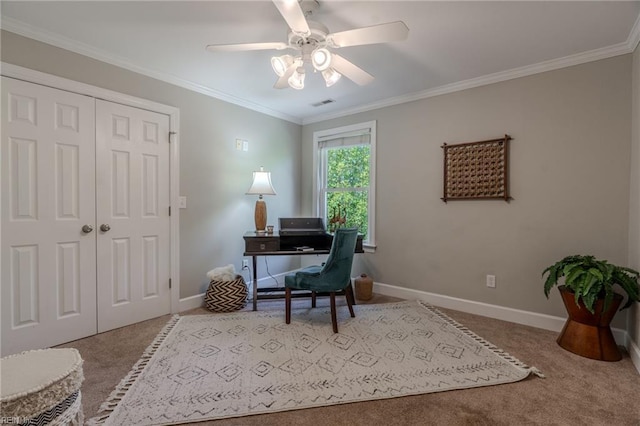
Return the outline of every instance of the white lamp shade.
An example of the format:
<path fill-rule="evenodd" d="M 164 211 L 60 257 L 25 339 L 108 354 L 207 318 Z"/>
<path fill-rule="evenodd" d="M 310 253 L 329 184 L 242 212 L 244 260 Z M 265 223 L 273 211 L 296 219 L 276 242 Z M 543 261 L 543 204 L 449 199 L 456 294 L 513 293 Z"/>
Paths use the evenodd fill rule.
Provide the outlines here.
<path fill-rule="evenodd" d="M 298 67 L 295 72 L 289 77 L 288 82 L 291 88 L 298 90 L 300 90 L 304 88 L 305 73 L 305 69 L 302 67 Z"/>
<path fill-rule="evenodd" d="M 325 48 L 319 48 L 314 50 L 311 56 L 312 63 L 315 69 L 319 71 L 323 71 L 330 67 L 331 61 L 331 53 Z"/>
<path fill-rule="evenodd" d="M 259 171 L 253 171 L 253 181 L 251 186 L 246 193 L 248 195 L 277 195 L 272 185 L 271 180 L 270 172 L 265 172 L 262 166 Z"/>
<path fill-rule="evenodd" d="M 285 73 L 288 68 L 293 64 L 294 58 L 290 55 L 283 55 L 278 57 L 271 57 L 271 63 L 272 67 L 277 76 L 282 77 Z"/>
<path fill-rule="evenodd" d="M 336 71 L 332 68 L 329 68 L 322 72 L 322 75 L 325 81 L 326 85 L 326 87 L 330 87 L 336 83 L 341 77 L 342 75 Z"/>

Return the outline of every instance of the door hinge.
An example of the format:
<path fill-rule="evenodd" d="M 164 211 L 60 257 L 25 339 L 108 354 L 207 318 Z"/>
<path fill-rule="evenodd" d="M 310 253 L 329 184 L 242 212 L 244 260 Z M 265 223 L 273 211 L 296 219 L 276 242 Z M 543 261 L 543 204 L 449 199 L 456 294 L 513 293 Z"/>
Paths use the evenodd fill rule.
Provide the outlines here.
<path fill-rule="evenodd" d="M 169 289 L 173 288 L 172 287 L 172 281 L 173 280 L 169 279 Z"/>
<path fill-rule="evenodd" d="M 168 207 L 168 213 L 170 217 L 171 215 L 171 206 Z"/>
<path fill-rule="evenodd" d="M 168 141 L 170 144 L 172 139 L 171 137 L 176 134 L 176 132 L 170 131 L 169 134 Z"/>

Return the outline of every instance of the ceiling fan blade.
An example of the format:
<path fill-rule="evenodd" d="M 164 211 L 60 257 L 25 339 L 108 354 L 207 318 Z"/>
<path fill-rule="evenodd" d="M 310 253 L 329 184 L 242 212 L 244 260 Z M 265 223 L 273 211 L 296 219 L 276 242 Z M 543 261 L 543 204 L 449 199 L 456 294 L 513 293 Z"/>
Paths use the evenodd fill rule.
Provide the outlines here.
<path fill-rule="evenodd" d="M 274 5 L 276 6 L 288 25 L 294 33 L 304 35 L 310 35 L 310 30 L 303 12 L 297 0 L 273 0 Z"/>
<path fill-rule="evenodd" d="M 331 67 L 344 76 L 361 86 L 371 83 L 374 79 L 374 77 L 351 62 L 339 55 L 332 53 Z"/>
<path fill-rule="evenodd" d="M 285 72 L 283 76 L 278 79 L 274 85 L 274 88 L 278 89 L 282 89 L 290 87 L 289 86 L 288 80 L 299 65 L 299 64 L 295 63 L 291 65 L 290 65 Z"/>
<path fill-rule="evenodd" d="M 405 40 L 408 36 L 409 28 L 401 21 L 394 22 L 366 27 L 350 30 L 334 33 L 327 35 L 327 42 L 333 47 L 343 47 L 399 41 Z"/>
<path fill-rule="evenodd" d="M 232 44 L 210 45 L 206 45 L 206 50 L 213 52 L 227 52 L 242 51 L 265 50 L 282 50 L 288 47 L 287 43 L 279 42 L 266 42 L 262 43 L 252 43 Z"/>

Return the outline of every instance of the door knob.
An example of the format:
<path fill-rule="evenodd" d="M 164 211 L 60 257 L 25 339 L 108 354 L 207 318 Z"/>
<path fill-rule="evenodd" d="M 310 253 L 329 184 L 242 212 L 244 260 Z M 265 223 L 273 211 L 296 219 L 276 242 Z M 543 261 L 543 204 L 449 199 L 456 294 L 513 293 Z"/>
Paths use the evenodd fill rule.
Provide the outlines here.
<path fill-rule="evenodd" d="M 89 233 L 93 231 L 93 227 L 90 225 L 84 225 L 82 228 L 82 232 L 85 233 Z"/>
<path fill-rule="evenodd" d="M 110 226 L 107 224 L 103 224 L 100 226 L 100 230 L 103 232 L 108 232 L 110 230 Z"/>

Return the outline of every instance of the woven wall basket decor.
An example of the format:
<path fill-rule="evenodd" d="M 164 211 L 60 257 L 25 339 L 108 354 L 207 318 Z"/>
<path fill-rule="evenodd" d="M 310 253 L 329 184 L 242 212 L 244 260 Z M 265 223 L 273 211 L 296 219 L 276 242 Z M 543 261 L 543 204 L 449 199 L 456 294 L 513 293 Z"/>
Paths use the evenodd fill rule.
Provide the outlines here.
<path fill-rule="evenodd" d="M 226 281 L 212 280 L 205 294 L 205 306 L 210 310 L 216 312 L 229 312 L 241 309 L 245 306 L 247 297 L 247 287 L 243 278 L 241 275 L 236 275 L 236 279 L 231 281 Z"/>
<path fill-rule="evenodd" d="M 509 193 L 509 142 L 513 139 L 506 133 L 503 138 L 483 141 L 449 145 L 445 143 L 442 146 L 444 154 L 444 193 L 441 199 L 445 202 L 453 200 L 496 199 L 508 201 L 512 199 Z"/>

